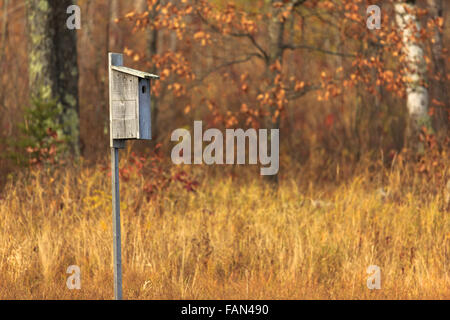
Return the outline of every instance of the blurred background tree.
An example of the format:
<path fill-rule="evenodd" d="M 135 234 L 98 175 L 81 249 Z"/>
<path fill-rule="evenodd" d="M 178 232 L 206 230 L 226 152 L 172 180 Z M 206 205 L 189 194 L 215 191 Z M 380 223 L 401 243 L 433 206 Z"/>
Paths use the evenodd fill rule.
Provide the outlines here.
<path fill-rule="evenodd" d="M 82 11 L 82 29 L 75 32 L 65 29 L 66 10 L 71 1 L 0 1 L 1 19 L 0 53 L 3 57 L 0 92 L 2 113 L 0 134 L 5 141 L 19 134 L 30 96 L 55 99 L 60 109 L 59 121 L 64 135 L 71 136 L 71 149 L 76 153 L 79 132 L 81 154 L 88 160 L 103 161 L 108 142 L 107 51 L 124 52 L 126 65 L 161 75 L 161 80 L 153 82 L 153 144 L 162 144 L 161 150 L 169 155 L 171 131 L 177 128 L 192 126 L 194 120 L 202 120 L 207 127 L 260 127 L 281 128 L 281 166 L 305 165 L 318 174 L 318 179 L 335 179 L 337 174 L 351 174 L 353 165 L 363 158 L 380 159 L 388 166 L 399 152 L 419 141 L 427 148 L 427 135 L 435 135 L 436 146 L 440 151 L 448 147 L 449 113 L 448 91 L 449 77 L 447 73 L 449 31 L 446 22 L 449 12 L 447 2 L 438 0 L 421 0 L 404 2 L 389 0 L 380 1 L 358 0 L 253 0 L 249 1 L 195 0 L 116 0 L 76 1 Z M 420 76 L 416 81 L 427 93 L 428 101 L 421 115 L 430 118 L 424 131 L 420 122 L 410 135 L 406 130 L 415 116 L 411 114 L 412 60 L 408 60 L 408 48 L 411 44 L 421 49 Z M 380 5 L 382 14 L 381 30 L 369 30 L 366 26 L 366 8 L 372 4 Z M 420 26 L 420 30 L 408 23 L 398 23 L 401 9 L 413 23 Z M 11 170 L 15 164 L 2 159 L 2 170 Z M 129 143 L 137 151 L 149 144 Z"/>
<path fill-rule="evenodd" d="M 47 103 L 51 101 L 56 101 L 56 107 L 58 111 L 58 120 L 61 130 L 58 134 L 65 137 L 70 149 L 74 155 L 78 156 L 80 151 L 79 140 L 79 121 L 78 88 L 77 39 L 75 30 L 69 30 L 66 25 L 68 15 L 66 11 L 69 6 L 75 3 L 71 0 L 54 1 L 50 0 L 26 0 L 26 9 L 28 33 L 28 76 L 30 97 L 40 103 Z"/>

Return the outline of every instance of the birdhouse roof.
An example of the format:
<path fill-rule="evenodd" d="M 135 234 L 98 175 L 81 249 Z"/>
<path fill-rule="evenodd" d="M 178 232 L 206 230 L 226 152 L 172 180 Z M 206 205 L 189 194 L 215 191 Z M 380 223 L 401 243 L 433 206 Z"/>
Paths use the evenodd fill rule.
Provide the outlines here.
<path fill-rule="evenodd" d="M 149 79 L 159 79 L 159 76 L 145 72 L 133 69 L 127 67 L 119 66 L 111 66 L 111 69 L 114 70 L 124 73 L 142 78 Z"/>

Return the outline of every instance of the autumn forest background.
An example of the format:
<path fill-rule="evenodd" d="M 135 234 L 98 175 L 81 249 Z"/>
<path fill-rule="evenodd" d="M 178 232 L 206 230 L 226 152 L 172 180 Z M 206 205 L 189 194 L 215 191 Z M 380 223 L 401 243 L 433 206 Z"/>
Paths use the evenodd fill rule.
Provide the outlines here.
<path fill-rule="evenodd" d="M 397 299 L 450 299 L 450 119 L 448 63 L 450 2 L 442 0 L 393 1 L 345 0 L 249 0 L 245 1 L 165 0 L 60 0 L 0 0 L 0 299 L 111 299 L 113 291 L 110 149 L 109 144 L 108 52 L 123 53 L 126 66 L 160 75 L 160 79 L 152 82 L 152 141 L 128 141 L 120 162 L 124 299 Z M 280 128 L 280 167 L 278 175 L 270 178 L 259 176 L 259 166 L 174 165 L 170 159 L 172 131 L 178 128 L 192 129 L 195 120 L 202 120 L 205 128 Z M 81 8 L 81 29 L 72 31 L 66 27 L 67 7 L 75 3 Z M 81 266 L 82 289 L 68 291 L 66 268 L 71 265 Z M 381 268 L 382 289 L 369 291 L 366 284 L 370 264 Z M 368 29 L 366 8 L 375 4 L 381 8 L 381 29 Z"/>

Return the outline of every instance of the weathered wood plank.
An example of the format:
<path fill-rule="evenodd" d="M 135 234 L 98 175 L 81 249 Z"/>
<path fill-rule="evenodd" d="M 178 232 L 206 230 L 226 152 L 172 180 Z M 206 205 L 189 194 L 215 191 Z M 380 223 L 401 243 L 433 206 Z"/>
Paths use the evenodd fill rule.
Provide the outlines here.
<path fill-rule="evenodd" d="M 139 131 L 139 118 L 138 101 L 139 97 L 138 93 L 139 87 L 138 82 L 138 78 L 134 76 L 118 72 L 113 70 L 112 75 L 112 90 L 111 94 L 112 100 L 112 111 L 111 118 L 113 134 L 113 139 L 137 139 Z"/>
<path fill-rule="evenodd" d="M 116 71 L 117 71 L 131 75 L 138 76 L 136 77 L 147 79 L 159 79 L 159 77 L 160 76 L 149 73 L 137 70 L 122 66 L 112 66 L 112 69 Z"/>
<path fill-rule="evenodd" d="M 109 108 L 110 116 L 112 113 L 112 100 L 111 96 L 112 88 L 112 73 L 111 66 L 119 66 L 123 65 L 123 55 L 121 54 L 113 53 L 109 53 L 108 56 L 108 62 L 109 84 Z M 120 148 L 124 148 L 125 146 L 125 140 L 114 139 L 113 136 L 112 123 L 110 120 L 110 145 L 111 147 Z"/>

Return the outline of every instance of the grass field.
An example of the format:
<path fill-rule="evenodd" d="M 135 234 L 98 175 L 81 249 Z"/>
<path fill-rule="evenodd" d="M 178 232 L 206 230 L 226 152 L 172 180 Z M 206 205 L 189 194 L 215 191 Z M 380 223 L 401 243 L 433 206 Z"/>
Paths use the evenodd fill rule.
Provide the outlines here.
<path fill-rule="evenodd" d="M 390 169 L 377 169 L 375 174 L 361 167 L 351 178 L 333 183 L 315 183 L 306 171 L 296 171 L 280 178 L 278 191 L 256 174 L 252 177 L 226 174 L 207 174 L 205 167 L 184 168 L 200 182 L 195 192 L 189 192 L 174 183 L 158 196 L 146 199 L 144 191 L 146 176 L 131 173 L 126 181 L 121 181 L 121 192 L 124 299 L 401 299 L 450 299 L 450 219 L 445 178 L 436 180 L 406 167 Z M 70 168 L 33 170 L 10 180 L 0 195 L 0 299 L 113 299 L 111 196 L 110 176 L 97 166 L 81 164 Z M 78 265 L 81 269 L 81 290 L 68 290 L 66 285 L 68 265 Z M 366 285 L 368 265 L 378 265 L 381 269 L 381 290 L 369 290 Z M 448 177 L 448 165 L 441 176 Z"/>

